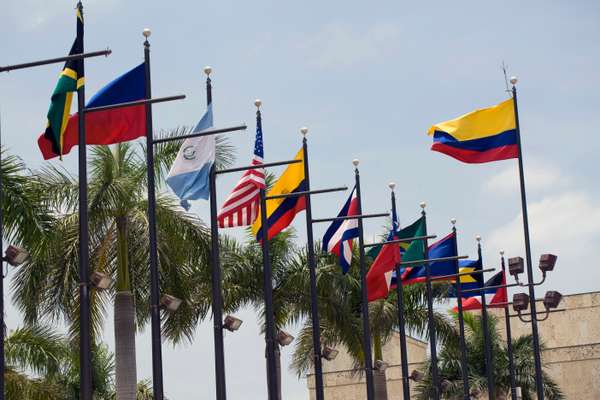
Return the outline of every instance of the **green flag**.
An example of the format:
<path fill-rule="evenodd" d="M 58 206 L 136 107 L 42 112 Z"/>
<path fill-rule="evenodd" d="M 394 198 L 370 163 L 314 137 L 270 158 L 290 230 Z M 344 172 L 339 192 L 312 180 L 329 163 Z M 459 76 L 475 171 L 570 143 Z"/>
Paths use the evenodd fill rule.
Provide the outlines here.
<path fill-rule="evenodd" d="M 416 240 L 408 243 L 400 243 L 402 254 L 402 261 L 421 260 L 424 256 L 424 241 L 420 240 Z M 421 236 L 425 236 L 425 217 L 420 217 L 420 218 L 408 226 L 398 231 L 396 235 L 398 239 Z M 375 259 L 381 250 L 382 245 L 378 245 L 370 248 L 367 255 L 373 259 Z"/>
<path fill-rule="evenodd" d="M 84 84 L 83 59 L 68 60 L 64 66 L 51 98 L 51 104 L 47 116 L 47 125 L 44 136 L 52 142 L 53 151 L 62 157 L 63 137 L 69 119 L 72 100 L 74 92 Z M 77 9 L 77 36 L 68 55 L 83 54 L 83 17 L 80 3 Z"/>

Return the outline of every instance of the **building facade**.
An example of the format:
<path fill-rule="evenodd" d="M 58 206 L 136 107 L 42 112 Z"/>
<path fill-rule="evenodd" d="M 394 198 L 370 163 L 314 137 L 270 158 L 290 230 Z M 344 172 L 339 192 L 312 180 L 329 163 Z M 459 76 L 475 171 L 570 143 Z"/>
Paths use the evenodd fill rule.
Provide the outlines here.
<path fill-rule="evenodd" d="M 542 356 L 547 372 L 560 386 L 568 400 L 600 400 L 600 292 L 565 295 L 558 312 L 550 313 L 547 319 L 538 323 L 541 339 L 545 346 Z M 364 377 L 356 375 L 352 369 L 352 362 L 347 353 L 341 350 L 335 361 L 323 363 L 324 373 L 325 398 L 329 400 L 365 400 L 365 386 Z M 384 347 L 385 361 L 391 366 L 386 370 L 388 399 L 402 399 L 402 382 L 401 378 L 399 340 L 396 335 Z M 418 367 L 427 357 L 428 343 L 412 338 L 408 338 L 409 372 Z M 514 338 L 531 333 L 531 324 L 522 322 L 516 317 L 511 317 L 511 330 Z M 503 309 L 489 310 L 499 318 L 498 328 L 505 339 L 505 323 Z M 310 399 L 314 399 L 314 378 L 309 374 L 308 379 Z M 544 310 L 540 302 L 538 308 Z"/>

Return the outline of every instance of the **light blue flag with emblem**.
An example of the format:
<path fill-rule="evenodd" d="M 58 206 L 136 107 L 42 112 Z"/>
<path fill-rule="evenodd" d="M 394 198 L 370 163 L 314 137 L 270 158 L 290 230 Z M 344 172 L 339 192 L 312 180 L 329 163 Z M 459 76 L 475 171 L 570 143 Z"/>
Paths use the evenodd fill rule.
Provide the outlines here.
<path fill-rule="evenodd" d="M 188 211 L 190 206 L 189 200 L 205 199 L 209 199 L 209 174 L 215 160 L 215 135 L 211 135 L 185 139 L 169 172 L 166 182 L 181 200 L 181 205 Z M 213 126 L 212 104 L 209 104 L 205 113 L 192 132 L 194 133 L 200 132 Z"/>

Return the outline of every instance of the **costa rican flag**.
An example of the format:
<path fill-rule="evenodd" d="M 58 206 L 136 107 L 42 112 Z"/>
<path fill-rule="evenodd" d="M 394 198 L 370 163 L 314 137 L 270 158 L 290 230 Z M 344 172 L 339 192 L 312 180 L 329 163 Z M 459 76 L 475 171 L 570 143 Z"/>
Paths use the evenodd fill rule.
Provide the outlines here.
<path fill-rule="evenodd" d="M 339 257 L 339 262 L 344 274 L 349 270 L 352 257 L 352 243 L 353 239 L 357 238 L 359 234 L 357 219 L 348 219 L 344 220 L 334 220 L 325 233 L 323 240 L 323 251 L 335 254 Z M 339 213 L 338 217 L 354 216 L 359 215 L 358 208 L 358 200 L 356 194 L 356 188 L 353 189 L 348 199 Z"/>
<path fill-rule="evenodd" d="M 224 203 L 218 215 L 218 224 L 220 228 L 228 228 L 252 225 L 258 216 L 259 208 L 259 191 L 265 188 L 265 174 L 263 168 L 247 170 L 244 174 Z M 262 127 L 260 117 L 257 120 L 256 135 L 254 151 L 254 156 L 251 165 L 262 165 L 264 156 L 263 149 Z"/>

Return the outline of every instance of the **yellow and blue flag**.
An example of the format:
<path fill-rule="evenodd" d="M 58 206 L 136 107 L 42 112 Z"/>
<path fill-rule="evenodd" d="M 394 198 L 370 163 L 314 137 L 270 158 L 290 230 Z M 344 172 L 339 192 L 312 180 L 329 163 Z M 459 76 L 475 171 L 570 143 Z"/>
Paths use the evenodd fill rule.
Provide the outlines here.
<path fill-rule="evenodd" d="M 430 150 L 441 152 L 466 163 L 483 163 L 514 158 L 518 158 L 518 150 L 513 99 L 511 98 L 492 107 L 476 110 L 452 120 L 442 122 L 432 126 L 428 131 L 428 135 L 433 136 L 433 143 Z"/>
<path fill-rule="evenodd" d="M 268 228 L 268 239 L 272 238 L 284 229 L 291 224 L 296 214 L 306 208 L 304 196 L 294 196 L 269 200 L 268 199 L 266 208 Z M 304 174 L 304 153 L 302 148 L 293 159 L 302 161 L 289 165 L 284 172 L 269 191 L 267 196 L 271 196 L 299 192 L 306 191 L 306 182 Z M 262 238 L 262 228 L 261 218 L 257 218 L 252 227 L 252 232 L 260 242 Z"/>

